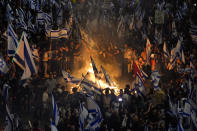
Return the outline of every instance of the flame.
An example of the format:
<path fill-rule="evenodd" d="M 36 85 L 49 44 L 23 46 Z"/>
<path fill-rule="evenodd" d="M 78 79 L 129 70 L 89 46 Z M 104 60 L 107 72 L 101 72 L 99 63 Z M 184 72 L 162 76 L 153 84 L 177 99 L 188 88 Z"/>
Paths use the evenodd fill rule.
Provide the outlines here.
<path fill-rule="evenodd" d="M 104 80 L 100 79 L 101 80 L 96 80 L 95 75 L 94 77 L 94 72 L 92 66 L 92 65 L 90 62 L 88 69 L 89 74 L 88 79 L 96 83 L 98 87 L 102 89 L 109 88 L 114 90 L 116 95 L 118 95 L 119 90 L 117 85 L 114 81 L 114 85 L 116 86 L 109 86 Z"/>

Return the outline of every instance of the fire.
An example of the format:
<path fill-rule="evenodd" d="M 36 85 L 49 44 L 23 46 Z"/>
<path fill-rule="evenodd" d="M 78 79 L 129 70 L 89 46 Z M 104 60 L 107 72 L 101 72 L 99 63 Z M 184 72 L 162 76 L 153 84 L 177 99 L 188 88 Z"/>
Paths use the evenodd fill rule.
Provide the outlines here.
<path fill-rule="evenodd" d="M 116 86 L 110 86 L 103 80 L 102 79 L 98 80 L 95 79 L 94 72 L 92 66 L 92 64 L 90 63 L 88 68 L 88 72 L 89 74 L 88 79 L 96 83 L 98 87 L 102 89 L 109 88 L 114 90 L 116 95 L 118 95 L 119 90 L 118 89 L 117 85 L 114 81 L 114 85 Z"/>

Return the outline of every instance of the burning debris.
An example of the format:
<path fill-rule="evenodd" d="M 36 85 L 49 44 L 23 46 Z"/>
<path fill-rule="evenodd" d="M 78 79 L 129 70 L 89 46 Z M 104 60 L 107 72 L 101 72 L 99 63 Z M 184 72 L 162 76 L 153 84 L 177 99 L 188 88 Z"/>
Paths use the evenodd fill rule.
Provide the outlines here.
<path fill-rule="evenodd" d="M 96 93 L 101 94 L 102 90 L 102 89 L 109 88 L 114 90 L 116 94 L 117 92 L 118 94 L 118 86 L 111 78 L 102 65 L 101 66 L 101 70 L 98 70 L 94 61 L 92 57 L 90 57 L 91 61 L 91 63 L 89 63 L 89 66 L 86 71 L 88 72 L 84 75 L 83 72 L 81 78 L 79 78 L 72 76 L 67 72 L 63 71 L 62 72 L 64 79 L 67 83 L 72 84 L 72 86 L 74 86 L 80 89 L 81 90 L 86 90 L 84 91 L 88 92 L 92 91 Z"/>

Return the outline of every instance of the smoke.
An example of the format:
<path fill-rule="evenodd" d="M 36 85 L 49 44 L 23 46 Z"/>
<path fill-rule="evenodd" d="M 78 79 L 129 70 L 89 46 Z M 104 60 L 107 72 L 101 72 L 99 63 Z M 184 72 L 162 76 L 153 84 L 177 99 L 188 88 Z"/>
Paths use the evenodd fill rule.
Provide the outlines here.
<path fill-rule="evenodd" d="M 88 2 L 80 5 L 78 5 L 76 14 L 81 34 L 81 43 L 82 43 L 80 56 L 80 60 L 77 61 L 74 65 L 74 70 L 72 71 L 72 75 L 73 75 L 80 78 L 83 73 L 84 75 L 92 68 L 90 63 L 91 63 L 90 57 L 91 55 L 95 62 L 98 69 L 100 70 L 100 66 L 102 65 L 115 83 L 118 85 L 122 85 L 120 80 L 122 72 L 122 68 L 123 58 L 121 51 L 124 43 L 123 38 L 124 40 L 123 35 L 120 34 L 121 32 L 117 32 L 118 27 L 120 19 L 117 15 L 112 9 L 114 8 L 104 2 L 100 2 L 95 0 L 89 0 Z M 120 53 L 119 56 L 115 55 L 114 54 L 114 48 L 119 49 Z M 125 32 L 123 31 L 122 31 L 123 34 Z"/>

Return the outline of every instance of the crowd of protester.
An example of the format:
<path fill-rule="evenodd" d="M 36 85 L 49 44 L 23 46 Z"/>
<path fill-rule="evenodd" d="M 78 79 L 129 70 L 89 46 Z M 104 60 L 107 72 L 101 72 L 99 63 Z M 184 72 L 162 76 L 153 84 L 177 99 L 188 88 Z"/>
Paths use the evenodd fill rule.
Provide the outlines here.
<path fill-rule="evenodd" d="M 116 0 L 104 2 L 100 1 L 89 0 L 77 2 L 64 0 L 60 1 L 56 0 L 63 8 L 63 18 L 60 23 L 57 19 L 57 7 L 49 2 L 45 2 L 39 1 L 42 11 L 52 15 L 53 22 L 52 29 L 62 28 L 69 25 L 72 20 L 71 34 L 68 39 L 60 39 L 52 40 L 45 35 L 45 27 L 41 25 L 34 31 L 27 30 L 22 26 L 15 24 L 20 17 L 17 13 L 17 9 L 21 8 L 25 12 L 24 22 L 28 24 L 28 11 L 32 16 L 31 24 L 36 25 L 36 17 L 38 13 L 36 7 L 32 9 L 30 3 L 1 0 L 0 7 L 0 38 L 0 52 L 10 66 L 9 72 L 5 75 L 0 76 L 1 96 L 1 100 L 3 100 L 3 85 L 6 83 L 10 85 L 8 103 L 10 110 L 14 116 L 14 119 L 19 119 L 20 126 L 16 126 L 18 131 L 26 131 L 30 130 L 34 131 L 41 130 L 47 131 L 50 130 L 50 124 L 52 116 L 51 92 L 54 96 L 60 112 L 60 121 L 56 128 L 60 131 L 70 130 L 69 131 L 79 130 L 79 107 L 80 103 L 84 102 L 85 98 L 77 88 L 73 88 L 71 93 L 68 91 L 68 87 L 59 84 L 57 78 L 62 76 L 61 71 L 65 70 L 72 73 L 72 68 L 75 63 L 80 63 L 80 49 L 82 45 L 80 41 L 81 36 L 77 32 L 79 23 L 82 29 L 88 28 L 89 19 L 93 19 L 95 14 L 99 14 L 100 25 L 104 20 L 106 25 L 112 24 L 109 28 L 116 27 L 113 35 L 121 37 L 120 41 L 105 42 L 101 40 L 100 45 L 94 49 L 98 54 L 100 59 L 105 62 L 110 59 L 115 59 L 122 60 L 122 79 L 126 79 L 129 77 L 135 79 L 133 65 L 134 60 L 149 76 L 154 69 L 160 70 L 161 78 L 159 86 L 162 89 L 155 91 L 149 77 L 144 84 L 146 91 L 144 96 L 133 90 L 134 84 L 128 84 L 120 90 L 116 96 L 114 90 L 107 88 L 103 90 L 101 95 L 95 94 L 95 100 L 101 110 L 103 117 L 99 130 L 108 131 L 122 131 L 141 131 L 145 129 L 153 131 L 167 131 L 171 125 L 173 130 L 176 130 L 178 121 L 177 117 L 168 113 L 170 108 L 169 99 L 173 103 L 182 103 L 182 109 L 184 104 L 183 99 L 188 98 L 190 94 L 188 90 L 189 86 L 188 78 L 190 74 L 186 73 L 180 74 L 179 68 L 186 68 L 190 66 L 190 60 L 192 59 L 196 70 L 197 64 L 195 44 L 190 35 L 191 22 L 196 23 L 195 18 L 196 8 L 192 0 L 184 0 L 164 1 L 160 0 L 154 1 L 120 1 Z M 20 79 L 22 72 L 12 61 L 12 57 L 7 57 L 7 44 L 6 35 L 3 35 L 10 23 L 7 14 L 6 9 L 8 2 L 13 10 L 13 15 L 12 26 L 18 36 L 24 31 L 29 35 L 28 40 L 32 48 L 33 53 L 38 54 L 38 58 L 34 58 L 39 74 L 24 84 Z M 182 43 L 185 56 L 185 64 L 178 59 L 173 70 L 167 70 L 167 64 L 170 60 L 165 58 L 163 52 L 163 43 L 165 42 L 169 50 L 175 47 L 181 36 L 183 38 Z M 5 114 L 6 114 L 4 102 L 0 101 L 0 118 L 0 130 L 3 130 L 5 126 Z M 146 52 L 145 47 L 147 42 L 147 38 L 149 38 L 152 48 L 151 54 L 155 54 L 150 59 L 150 63 L 147 64 Z M 162 10 L 164 13 L 164 22 L 154 21 L 155 14 L 155 10 Z M 195 130 L 193 125 L 189 122 L 188 118 L 183 117 L 182 124 L 185 129 Z M 177 17 L 177 12 L 182 8 L 186 2 L 187 8 L 181 18 Z M 194 77 L 191 85 L 193 90 L 196 88 L 196 77 Z M 111 8 L 100 8 L 96 6 L 108 4 Z M 90 11 L 83 11 L 86 9 L 79 6 L 86 7 Z M 196 101 L 195 95 L 193 96 L 194 104 Z M 163 7 L 162 2 L 165 2 Z"/>

